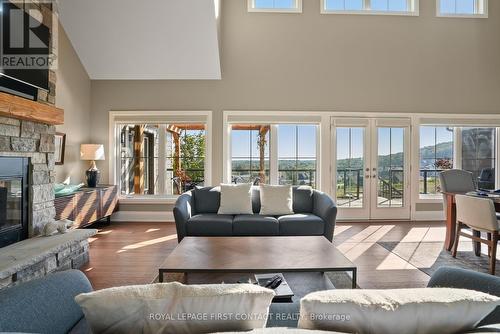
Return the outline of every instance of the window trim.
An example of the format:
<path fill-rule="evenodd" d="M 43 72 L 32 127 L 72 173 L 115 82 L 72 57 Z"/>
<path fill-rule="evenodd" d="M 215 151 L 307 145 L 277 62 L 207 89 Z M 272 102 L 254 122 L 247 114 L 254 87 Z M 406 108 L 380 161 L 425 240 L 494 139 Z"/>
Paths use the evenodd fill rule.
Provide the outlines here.
<path fill-rule="evenodd" d="M 119 133 L 116 130 L 116 125 L 123 124 L 130 124 L 130 121 L 120 121 L 120 117 L 142 117 L 143 122 L 150 122 L 147 118 L 155 118 L 157 123 L 167 123 L 172 122 L 173 117 L 177 123 L 181 118 L 183 123 L 200 123 L 200 121 L 190 121 L 190 117 L 197 116 L 205 117 L 202 122 L 206 124 L 205 159 L 204 167 L 205 169 L 205 184 L 212 184 L 212 142 L 213 138 L 212 123 L 212 111 L 164 111 L 158 110 L 154 111 L 142 110 L 133 110 L 129 111 L 109 111 L 109 138 L 108 142 L 109 162 L 109 182 L 118 186 L 118 197 L 120 201 L 124 201 L 128 203 L 170 203 L 174 202 L 178 195 L 139 195 L 129 196 L 121 195 L 120 183 L 118 178 L 119 173 L 117 160 L 119 157 L 119 147 L 115 144 L 120 141 Z"/>
<path fill-rule="evenodd" d="M 248 12 L 253 13 L 302 13 L 302 0 L 294 0 L 296 5 L 295 7 L 290 9 L 282 8 L 256 8 L 255 5 L 255 0 L 247 0 L 247 8 Z"/>
<path fill-rule="evenodd" d="M 320 139 L 323 128 L 322 126 L 324 113 L 313 112 L 279 111 L 223 111 L 223 166 L 222 181 L 225 183 L 231 183 L 232 166 L 231 163 L 232 156 L 231 141 L 231 127 L 235 124 L 262 124 L 271 125 L 271 134 L 276 136 L 277 132 L 276 125 L 282 124 L 297 125 L 305 125 L 307 124 L 316 126 L 316 189 L 321 191 L 324 187 L 322 183 L 322 144 Z M 270 152 L 270 184 L 274 185 L 278 184 L 278 145 L 276 140 L 271 139 Z M 289 116 L 302 116 L 306 114 L 317 119 L 311 120 L 298 121 L 294 119 L 289 121 Z M 240 116 L 243 115 L 251 115 L 251 119 L 232 121 L 228 120 L 232 116 Z M 273 114 L 274 120 L 265 119 Z M 325 135 L 330 136 L 327 132 Z"/>
<path fill-rule="evenodd" d="M 436 0 L 436 17 L 443 18 L 488 18 L 488 0 L 479 0 L 475 0 L 475 7 L 478 8 L 480 3 L 478 2 L 483 1 L 483 13 L 471 14 L 449 13 L 441 13 L 440 9 L 441 1 L 442 0 Z"/>
<path fill-rule="evenodd" d="M 321 0 L 321 4 L 320 11 L 321 14 L 325 14 L 356 15 L 365 15 L 400 16 L 419 16 L 419 0 L 407 0 L 408 7 L 413 7 L 412 11 L 397 12 L 389 11 L 377 11 L 369 9 L 369 4 L 371 0 L 363 0 L 363 6 L 367 9 L 359 10 L 326 10 L 326 0 Z"/>

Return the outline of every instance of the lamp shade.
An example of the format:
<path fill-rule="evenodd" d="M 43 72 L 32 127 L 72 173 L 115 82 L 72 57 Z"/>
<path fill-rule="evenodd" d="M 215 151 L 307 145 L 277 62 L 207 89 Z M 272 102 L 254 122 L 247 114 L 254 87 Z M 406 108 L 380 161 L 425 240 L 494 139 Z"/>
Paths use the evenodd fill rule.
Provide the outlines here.
<path fill-rule="evenodd" d="M 105 160 L 105 156 L 104 147 L 102 144 L 81 144 L 80 153 L 80 159 L 83 160 Z"/>

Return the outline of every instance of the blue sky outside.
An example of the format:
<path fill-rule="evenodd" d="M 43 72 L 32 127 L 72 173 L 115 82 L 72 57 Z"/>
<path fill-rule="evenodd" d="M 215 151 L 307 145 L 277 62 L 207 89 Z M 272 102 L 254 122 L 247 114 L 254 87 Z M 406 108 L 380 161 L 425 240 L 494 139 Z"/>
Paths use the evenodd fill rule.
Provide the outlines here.
<path fill-rule="evenodd" d="M 267 9 L 291 9 L 295 8 L 295 0 L 255 0 L 255 6 L 256 8 Z"/>
<path fill-rule="evenodd" d="M 310 159 L 315 159 L 316 155 L 316 134 L 317 126 L 313 125 L 278 125 L 278 159 L 294 159 L 298 157 L 305 160 Z M 258 138 L 258 130 L 234 130 L 231 134 L 232 157 L 236 159 L 247 159 L 251 157 L 258 159 L 259 155 Z M 265 153 L 267 159 L 269 156 L 269 150 L 270 142 L 268 136 L 268 144 Z"/>
<path fill-rule="evenodd" d="M 408 11 L 407 4 L 407 0 L 372 0 L 370 4 L 371 10 L 378 11 L 388 11 L 401 12 Z M 363 0 L 326 0 L 325 3 L 326 10 L 339 11 L 345 10 L 348 11 L 359 11 L 363 10 Z"/>
<path fill-rule="evenodd" d="M 474 8 L 475 0 L 440 0 L 440 12 L 446 14 L 474 14 Z M 370 4 L 371 10 L 378 11 L 386 11 L 401 12 L 408 11 L 407 0 L 371 0 Z M 325 10 L 340 11 L 344 10 L 349 11 L 358 11 L 363 10 L 363 0 L 325 0 Z M 255 7 L 263 9 L 291 9 L 295 8 L 296 4 L 295 0 L 255 0 Z"/>

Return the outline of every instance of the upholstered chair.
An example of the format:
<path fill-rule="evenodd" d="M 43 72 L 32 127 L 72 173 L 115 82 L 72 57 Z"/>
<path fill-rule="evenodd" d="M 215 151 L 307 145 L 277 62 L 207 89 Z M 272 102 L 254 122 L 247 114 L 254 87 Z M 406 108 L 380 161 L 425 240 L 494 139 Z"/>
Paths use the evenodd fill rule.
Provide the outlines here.
<path fill-rule="evenodd" d="M 474 181 L 473 174 L 467 171 L 458 169 L 453 169 L 449 170 L 445 170 L 439 174 L 441 192 L 465 193 L 470 191 L 474 191 L 476 188 Z M 443 201 L 445 213 L 447 206 L 447 198 L 443 193 Z"/>
<path fill-rule="evenodd" d="M 455 198 L 457 211 L 457 229 L 452 254 L 456 258 L 458 246 L 460 236 L 464 236 L 470 238 L 474 241 L 488 245 L 488 254 L 490 258 L 490 274 L 495 275 L 497 244 L 499 237 L 500 223 L 497 218 L 493 201 L 489 199 L 457 194 Z M 478 231 L 487 232 L 487 239 L 482 239 L 480 234 L 468 234 L 461 231 L 467 226 L 474 230 Z"/>

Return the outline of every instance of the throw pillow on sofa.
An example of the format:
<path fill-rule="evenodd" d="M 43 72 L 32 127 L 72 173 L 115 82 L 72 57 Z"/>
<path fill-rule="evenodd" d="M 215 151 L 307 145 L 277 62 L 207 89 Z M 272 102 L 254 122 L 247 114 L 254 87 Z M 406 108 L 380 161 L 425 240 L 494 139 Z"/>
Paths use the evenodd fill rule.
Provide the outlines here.
<path fill-rule="evenodd" d="M 270 185 L 260 185 L 260 200 L 261 206 L 260 215 L 286 215 L 293 214 L 293 198 L 292 187 L 286 185 L 282 186 Z"/>
<path fill-rule="evenodd" d="M 147 334 L 166 333 L 204 333 L 220 331 L 245 331 L 265 327 L 270 304 L 275 294 L 272 290 L 249 284 L 193 285 L 185 285 L 176 282 L 172 283 L 117 287 L 78 295 L 74 299 L 82 308 L 93 334 L 120 333 L 143 333 Z"/>
<path fill-rule="evenodd" d="M 253 214 L 252 203 L 252 184 L 238 184 L 234 185 L 230 184 L 220 184 L 220 206 L 217 214 L 239 215 L 237 214 Z"/>
<path fill-rule="evenodd" d="M 312 293 L 301 299 L 299 328 L 325 330 L 364 334 L 371 333 L 397 334 L 407 332 L 410 328 L 412 333 L 421 334 L 439 333 L 443 334 L 460 333 L 472 329 L 500 303 L 500 298 L 480 292 L 462 289 L 440 288 L 423 288 L 419 289 L 371 290 L 331 290 Z"/>

